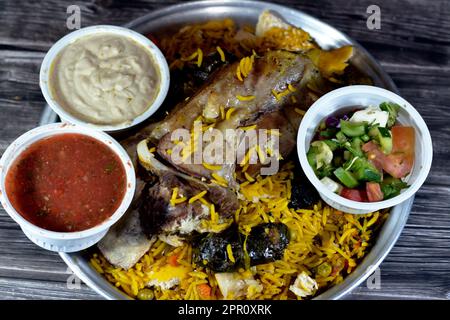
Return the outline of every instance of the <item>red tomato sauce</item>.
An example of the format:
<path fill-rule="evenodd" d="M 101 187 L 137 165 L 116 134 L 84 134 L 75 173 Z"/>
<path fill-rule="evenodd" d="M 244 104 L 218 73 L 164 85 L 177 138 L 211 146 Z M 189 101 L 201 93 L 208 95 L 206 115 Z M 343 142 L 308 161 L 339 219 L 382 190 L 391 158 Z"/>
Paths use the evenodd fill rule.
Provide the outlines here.
<path fill-rule="evenodd" d="M 7 196 L 15 209 L 27 220 L 35 225 L 48 230 L 60 232 L 72 232 L 85 230 L 100 224 L 112 215 L 120 205 L 126 190 L 126 175 L 124 167 L 118 156 L 105 144 L 84 134 L 60 134 L 43 139 L 32 144 L 14 161 L 7 173 L 5 184 Z"/>

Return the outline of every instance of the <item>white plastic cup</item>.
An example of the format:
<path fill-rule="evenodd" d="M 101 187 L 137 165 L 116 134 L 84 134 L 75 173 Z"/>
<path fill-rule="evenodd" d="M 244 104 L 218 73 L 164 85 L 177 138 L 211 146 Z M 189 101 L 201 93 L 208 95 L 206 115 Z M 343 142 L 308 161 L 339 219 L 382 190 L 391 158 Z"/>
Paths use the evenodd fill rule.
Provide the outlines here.
<path fill-rule="evenodd" d="M 41 65 L 39 79 L 40 77 L 40 87 L 46 101 L 55 113 L 56 112 L 63 121 L 73 124 L 80 125 L 108 132 L 119 131 L 132 127 L 144 121 L 156 112 L 163 102 L 168 93 L 170 82 L 170 71 L 166 60 L 164 56 L 157 46 L 150 40 L 141 34 L 132 30 L 122 27 L 106 25 L 98 25 L 80 29 L 70 33 L 63 37 L 54 44 L 47 53 Z M 52 95 L 49 85 L 49 79 L 51 75 L 51 67 L 53 62 L 58 55 L 66 46 L 87 35 L 102 34 L 102 33 L 111 34 L 128 37 L 141 45 L 148 50 L 155 63 L 156 68 L 160 75 L 160 86 L 158 94 L 146 111 L 129 122 L 115 125 L 111 125 L 93 124 L 78 118 L 63 108 Z"/>
<path fill-rule="evenodd" d="M 317 100 L 308 110 L 302 120 L 299 129 L 297 140 L 298 157 L 302 168 L 308 178 L 317 190 L 324 201 L 332 207 L 345 212 L 357 214 L 364 214 L 395 206 L 412 197 L 423 184 L 430 170 L 432 161 L 432 143 L 429 131 L 423 119 L 414 107 L 404 99 L 396 94 L 387 90 L 373 86 L 355 85 L 337 89 L 328 93 Z M 414 127 L 415 133 L 415 156 L 413 169 L 406 179 L 409 187 L 401 191 L 400 195 L 390 199 L 377 202 L 360 202 L 347 199 L 327 189 L 317 177 L 307 160 L 306 154 L 319 124 L 329 116 L 336 113 L 348 111 L 349 107 L 361 106 L 366 107 L 371 105 L 376 106 L 383 102 L 390 102 L 397 103 L 401 107 L 398 114 L 397 120 L 401 125 Z"/>
<path fill-rule="evenodd" d="M 6 150 L 0 160 L 0 200 L 3 207 L 13 220 L 17 222 L 27 237 L 33 242 L 44 249 L 61 252 L 71 252 L 83 250 L 97 243 L 106 234 L 110 227 L 120 219 L 128 208 L 134 196 L 136 181 L 134 167 L 128 155 L 119 143 L 107 134 L 100 131 L 79 126 L 63 123 L 55 123 L 47 125 L 41 126 L 27 132 L 15 140 Z M 74 133 L 86 135 L 103 143 L 109 147 L 120 159 L 124 167 L 126 178 L 126 183 L 127 189 L 120 205 L 116 211 L 108 218 L 100 224 L 91 228 L 82 231 L 72 232 L 57 232 L 44 229 L 33 224 L 20 215 L 15 209 L 8 198 L 5 187 L 5 178 L 10 167 L 18 156 L 28 147 L 35 142 L 47 137 L 64 133 Z"/>

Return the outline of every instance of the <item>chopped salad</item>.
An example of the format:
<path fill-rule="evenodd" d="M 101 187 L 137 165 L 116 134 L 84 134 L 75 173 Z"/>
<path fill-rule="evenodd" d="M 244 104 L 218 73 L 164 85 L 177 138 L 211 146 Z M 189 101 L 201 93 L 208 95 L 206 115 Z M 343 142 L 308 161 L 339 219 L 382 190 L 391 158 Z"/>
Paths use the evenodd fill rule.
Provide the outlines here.
<path fill-rule="evenodd" d="M 404 179 L 412 170 L 414 161 L 415 132 L 413 127 L 403 126 L 397 123 L 399 105 L 388 102 L 383 102 L 378 106 L 356 107 L 351 111 L 341 115 L 328 117 L 319 125 L 306 157 L 316 175 L 327 188 L 345 198 L 356 201 L 365 202 L 373 202 L 385 200 L 399 195 L 401 190 L 408 187 Z"/>

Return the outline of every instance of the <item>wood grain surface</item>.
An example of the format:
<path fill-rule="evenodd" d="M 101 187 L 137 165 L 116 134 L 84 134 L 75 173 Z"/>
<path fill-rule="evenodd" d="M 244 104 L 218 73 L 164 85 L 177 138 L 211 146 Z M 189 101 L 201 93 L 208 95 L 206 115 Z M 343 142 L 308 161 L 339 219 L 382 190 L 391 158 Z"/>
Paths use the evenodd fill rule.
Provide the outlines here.
<path fill-rule="evenodd" d="M 434 154 L 432 170 L 426 182 L 418 193 L 406 227 L 392 251 L 381 265 L 381 288 L 369 290 L 364 283 L 346 298 L 351 299 L 450 299 L 450 62 L 450 0 L 402 0 L 398 1 L 382 0 L 333 0 L 297 1 L 275 1 L 304 11 L 336 27 L 358 41 L 378 60 L 400 89 L 401 94 L 417 108 L 427 123 L 432 135 Z M 98 0 L 94 1 L 34 1 L 0 0 L 0 94 L 0 154 L 19 135 L 37 125 L 44 105 L 44 99 L 39 89 L 38 78 L 39 67 L 45 53 L 54 42 L 70 31 L 65 27 L 67 5 L 76 4 L 81 7 L 81 23 L 83 27 L 95 24 L 124 24 L 151 11 L 180 1 L 151 0 L 129 1 Z M 102 299 L 99 295 L 85 285 L 69 289 L 66 282 L 71 275 L 65 264 L 58 255 L 41 249 L 30 242 L 2 208 L 0 214 L 0 299 Z M 373 3 L 381 8 L 381 30 L 369 30 L 366 26 L 366 8 Z"/>

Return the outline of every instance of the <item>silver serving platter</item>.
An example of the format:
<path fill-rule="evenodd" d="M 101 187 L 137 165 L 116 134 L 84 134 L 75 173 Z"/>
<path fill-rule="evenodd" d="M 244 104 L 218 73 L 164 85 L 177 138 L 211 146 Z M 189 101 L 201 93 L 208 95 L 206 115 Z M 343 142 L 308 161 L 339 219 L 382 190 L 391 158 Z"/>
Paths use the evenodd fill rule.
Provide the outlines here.
<path fill-rule="evenodd" d="M 177 29 L 181 25 L 215 19 L 231 18 L 238 23 L 247 24 L 256 24 L 259 14 L 264 10 L 268 9 L 277 12 L 288 22 L 309 32 L 321 47 L 327 49 L 351 44 L 355 47 L 355 54 L 351 61 L 355 66 L 368 75 L 374 80 L 375 85 L 394 91 L 398 91 L 392 80 L 369 53 L 351 38 L 327 24 L 300 11 L 283 6 L 259 1 L 226 0 L 224 1 L 205 1 L 193 2 L 170 6 L 150 13 L 125 25 L 130 28 L 142 33 L 163 34 L 170 36 L 170 32 Z M 359 266 L 341 283 L 333 287 L 316 297 L 315 299 L 340 299 L 357 287 L 371 275 L 387 255 L 395 243 L 406 223 L 414 199 L 412 198 L 393 208 L 389 217 L 386 221 L 379 234 L 375 244 Z M 76 253 L 60 253 L 62 258 L 78 277 L 94 290 L 107 299 L 131 299 L 127 295 L 112 285 L 89 265 L 86 252 L 78 252 Z M 55 122 L 58 118 L 47 105 L 42 115 L 41 124 Z"/>

